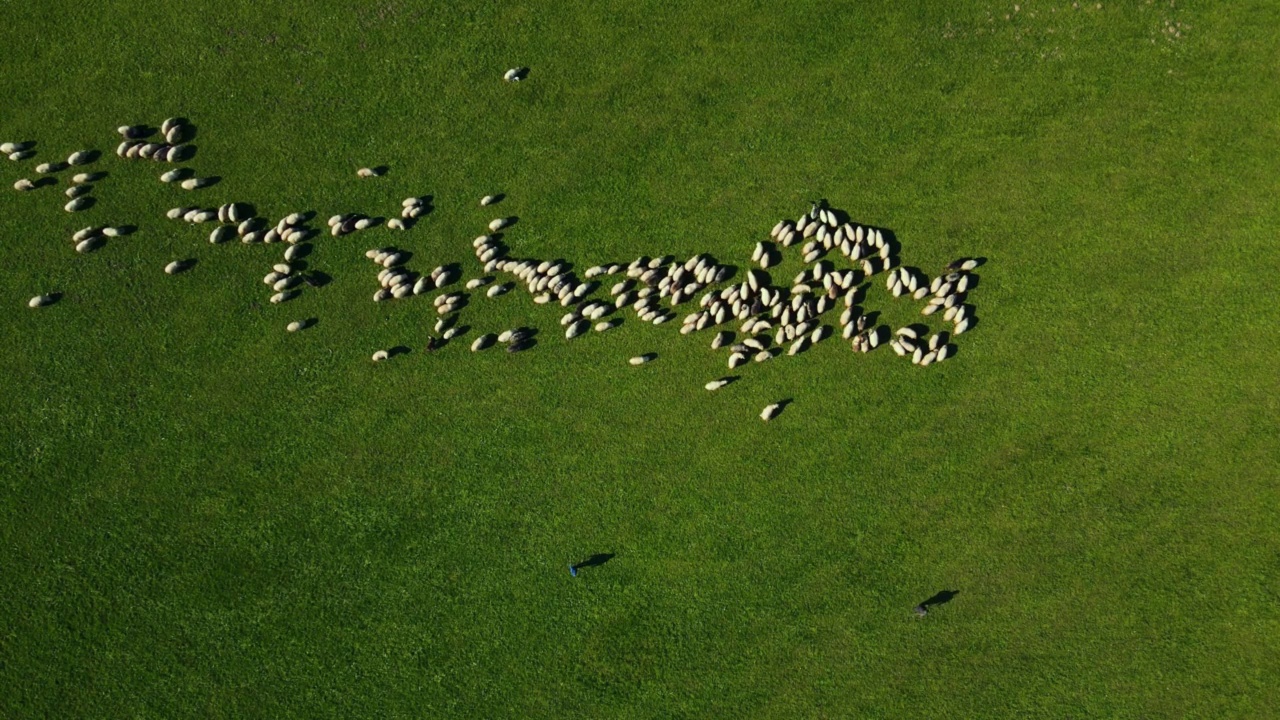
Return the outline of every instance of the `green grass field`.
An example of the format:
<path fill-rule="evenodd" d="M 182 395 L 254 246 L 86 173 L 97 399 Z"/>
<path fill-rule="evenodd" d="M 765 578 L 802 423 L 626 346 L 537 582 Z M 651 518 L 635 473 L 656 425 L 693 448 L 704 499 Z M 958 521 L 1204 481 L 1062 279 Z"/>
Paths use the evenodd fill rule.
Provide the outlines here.
<path fill-rule="evenodd" d="M 1263 0 L 958 3 L 574 3 L 42 1 L 0 9 L 0 141 L 37 140 L 37 157 L 0 166 L 0 718 L 362 717 L 557 718 L 1266 717 L 1280 704 L 1280 348 L 1271 282 L 1280 264 L 1280 5 Z M 497 212 L 521 217 L 506 238 L 515 255 L 595 263 L 704 252 L 743 267 L 756 240 L 819 197 L 897 235 L 905 263 L 934 271 L 956 256 L 988 257 L 972 299 L 982 320 L 946 364 L 919 369 L 883 350 L 856 356 L 837 337 L 800 356 L 742 368 L 743 381 L 711 394 L 701 384 L 727 372 L 709 337 L 628 321 L 618 330 L 565 342 L 556 305 L 535 306 L 524 289 L 464 310 L 473 334 L 526 324 L 543 331 L 531 353 L 467 352 L 469 338 L 431 355 L 420 350 L 436 317 L 426 298 L 376 304 L 368 248 L 390 244 L 412 250 L 417 271 L 452 261 L 479 275 L 470 242 Z M 382 229 L 317 241 L 309 263 L 335 280 L 277 307 L 261 282 L 282 245 L 209 245 L 208 229 L 163 218 L 170 206 L 249 201 L 272 220 L 294 211 L 393 213 L 404 196 L 433 194 L 436 211 L 403 235 Z M 199 127 L 192 169 L 223 181 L 192 193 L 156 182 L 162 165 L 116 158 L 116 126 L 186 115 Z M 67 215 L 60 185 L 20 194 L 9 187 L 36 165 L 87 147 L 104 151 L 94 209 Z M 72 252 L 69 234 L 88 225 L 136 224 L 138 231 L 86 256 Z M 873 278 L 867 304 L 895 326 L 920 316 Z M 911 608 L 942 589 L 959 593 L 921 619 Z M 598 552 L 616 557 L 571 579 L 565 567 Z M 795 402 L 771 424 L 756 415 L 781 397 Z M 397 344 L 415 351 L 375 365 L 370 353 Z M 25 301 L 54 290 L 63 300 L 35 311 Z M 161 268 L 178 257 L 199 263 L 174 278 Z M 356 167 L 388 164 L 385 178 L 357 179 Z M 794 250 L 776 276 L 785 282 L 802 267 Z M 525 83 L 502 83 L 505 69 L 530 66 Z M 289 335 L 286 322 L 314 315 L 316 327 Z M 625 360 L 646 351 L 661 357 L 638 369 Z M 498 208 L 479 208 L 478 197 L 506 193 Z"/>

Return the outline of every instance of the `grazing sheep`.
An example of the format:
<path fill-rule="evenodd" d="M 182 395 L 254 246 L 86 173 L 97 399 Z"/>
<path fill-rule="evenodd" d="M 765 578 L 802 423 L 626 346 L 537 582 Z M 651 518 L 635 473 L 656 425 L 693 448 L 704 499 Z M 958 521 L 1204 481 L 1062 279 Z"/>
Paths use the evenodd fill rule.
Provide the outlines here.
<path fill-rule="evenodd" d="M 283 256 L 284 260 L 288 262 L 292 262 L 299 257 L 305 252 L 304 248 L 309 247 L 304 245 L 294 245 L 286 249 Z"/>
<path fill-rule="evenodd" d="M 372 356 L 372 362 L 380 362 L 386 360 L 390 357 L 388 351 L 384 350 L 380 350 L 375 352 Z"/>
<path fill-rule="evenodd" d="M 101 246 L 103 242 L 102 238 L 98 237 L 91 237 L 77 243 L 74 250 L 78 253 L 86 253 L 91 252 Z"/>
<path fill-rule="evenodd" d="M 566 339 L 572 339 L 584 333 L 590 327 L 590 322 L 586 320 L 581 320 L 568 326 L 565 333 Z"/>
<path fill-rule="evenodd" d="M 496 338 L 492 333 L 482 335 L 471 344 L 470 348 L 472 352 L 477 352 L 493 345 Z"/>
<path fill-rule="evenodd" d="M 30 308 L 39 308 L 48 306 L 52 304 L 56 301 L 56 297 L 52 295 L 38 295 L 29 299 L 28 306 Z"/>
<path fill-rule="evenodd" d="M 274 291 L 283 291 L 294 287 L 300 283 L 301 279 L 295 276 L 281 278 L 272 285 Z"/>
<path fill-rule="evenodd" d="M 91 151 L 79 151 L 71 154 L 66 163 L 73 166 L 85 165 L 92 161 L 93 155 Z"/>
<path fill-rule="evenodd" d="M 16 162 L 29 159 L 35 155 L 35 150 L 20 150 L 9 154 L 8 159 Z"/>
<path fill-rule="evenodd" d="M 498 218 L 491 221 L 488 225 L 489 230 L 492 232 L 497 232 L 508 226 L 511 222 L 510 218 Z"/>
<path fill-rule="evenodd" d="M 482 197 L 480 201 L 480 206 L 489 206 L 497 202 L 497 197 L 493 195 L 487 195 Z"/>
<path fill-rule="evenodd" d="M 382 302 L 392 298 L 392 294 L 390 290 L 385 288 L 382 288 L 375 293 L 373 297 L 374 302 Z"/>
<path fill-rule="evenodd" d="M 59 172 L 66 168 L 66 164 L 59 162 L 52 163 L 43 163 L 35 167 L 35 172 L 39 174 L 49 174 Z"/>
<path fill-rule="evenodd" d="M 392 218 L 386 221 L 386 228 L 394 230 L 405 230 L 407 226 L 402 219 L 396 218 Z"/>
<path fill-rule="evenodd" d="M 744 364 L 749 360 L 746 354 L 742 352 L 733 352 L 728 359 L 728 366 L 730 369 L 734 369 Z"/>
<path fill-rule="evenodd" d="M 937 348 L 936 362 L 942 362 L 954 354 L 954 345 L 945 344 Z"/>
<path fill-rule="evenodd" d="M 186 263 L 182 261 L 176 261 L 176 260 L 167 264 L 164 269 L 165 274 L 175 275 L 186 269 Z"/>
<path fill-rule="evenodd" d="M 716 334 L 711 343 L 711 349 L 718 349 L 733 339 L 733 334 L 727 331 L 721 331 Z"/>
<path fill-rule="evenodd" d="M 293 321 L 288 324 L 286 328 L 288 332 L 296 332 L 301 330 L 305 328 L 306 324 L 300 321 Z"/>
<path fill-rule="evenodd" d="M 630 365 L 635 366 L 643 365 L 657 358 L 657 353 L 650 353 L 644 355 L 632 357 L 628 361 Z"/>
<path fill-rule="evenodd" d="M 235 235 L 235 228 L 228 225 L 224 225 L 216 228 L 212 231 L 209 238 L 209 243 L 218 244 L 229 241 Z"/>
<path fill-rule="evenodd" d="M 381 173 L 374 169 L 365 167 L 367 168 L 361 168 L 357 171 L 357 175 L 362 178 L 378 177 Z"/>
<path fill-rule="evenodd" d="M 14 185 L 15 190 L 26 192 L 32 190 L 36 187 L 34 183 L 28 179 L 24 178 L 15 182 Z"/>
<path fill-rule="evenodd" d="M 772 403 L 765 407 L 760 414 L 760 418 L 764 421 L 768 422 L 777 417 L 780 413 L 783 407 L 782 403 Z"/>
<path fill-rule="evenodd" d="M 279 263 L 274 265 L 273 266 L 273 270 L 286 276 L 292 274 L 293 268 L 290 264 L 284 263 Z"/>
<path fill-rule="evenodd" d="M 264 284 L 271 286 L 286 276 L 282 274 L 274 271 L 267 274 L 263 279 Z"/>
<path fill-rule="evenodd" d="M 956 324 L 953 333 L 955 335 L 960 335 L 969 330 L 971 323 L 969 318 L 965 318 Z"/>
<path fill-rule="evenodd" d="M 91 202 L 91 198 L 82 196 L 73 199 L 64 205 L 64 210 L 69 213 L 80 211 L 88 207 Z"/>
<path fill-rule="evenodd" d="M 18 150 L 18 144 L 11 142 L 0 143 L 0 154 L 8 155 Z"/>
<path fill-rule="evenodd" d="M 298 295 L 297 291 L 291 290 L 287 290 L 285 291 L 277 292 L 268 299 L 273 304 L 279 304 L 294 298 Z"/>
<path fill-rule="evenodd" d="M 207 178 L 191 178 L 181 182 L 181 187 L 186 190 L 196 190 L 207 186 L 211 181 Z"/>

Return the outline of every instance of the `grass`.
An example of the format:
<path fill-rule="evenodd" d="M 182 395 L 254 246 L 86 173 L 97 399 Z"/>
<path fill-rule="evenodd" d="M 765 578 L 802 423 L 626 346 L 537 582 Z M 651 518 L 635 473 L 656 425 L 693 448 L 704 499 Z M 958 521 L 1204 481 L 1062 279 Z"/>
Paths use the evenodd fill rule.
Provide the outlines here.
<path fill-rule="evenodd" d="M 186 114 L 200 127 L 194 168 L 224 181 L 191 195 L 157 183 L 155 166 L 105 157 L 93 210 L 68 217 L 55 190 L 0 193 L 0 632 L 0 715 L 7 717 L 1260 717 L 1277 705 L 1278 623 L 1276 306 L 1268 296 L 1279 225 L 1277 7 L 1267 2 L 985 3 L 689 3 L 431 4 L 64 2 L 9 4 L 0 27 L 1 140 L 38 140 L 37 159 L 0 166 L 5 184 L 83 146 L 111 150 L 115 126 Z M 566 344 L 557 333 L 558 306 L 534 306 L 524 292 L 472 304 L 464 320 L 480 331 L 529 324 L 544 330 L 537 350 L 515 356 L 450 349 L 370 364 L 373 349 L 423 344 L 434 316 L 423 301 L 377 304 L 365 248 L 392 242 L 415 252 L 414 269 L 468 259 L 469 243 L 491 217 L 475 199 L 504 191 L 514 253 L 591 264 L 651 254 L 708 252 L 740 264 L 769 227 L 820 197 L 898 235 L 906 263 L 932 269 L 961 254 L 990 257 L 974 299 L 982 321 L 947 364 L 920 371 L 882 351 L 861 357 L 830 341 L 799 357 L 746 368 L 743 381 L 712 395 L 700 386 L 725 370 L 706 338 L 635 324 Z M 335 282 L 273 307 L 259 282 L 280 246 L 209 246 L 206 231 L 163 219 L 172 205 L 248 200 L 271 218 L 294 210 L 391 212 L 405 195 L 431 193 L 438 210 L 409 233 L 320 240 L 310 261 Z M 65 238 L 88 224 L 137 223 L 140 231 L 88 256 L 75 256 Z M 874 282 L 870 305 L 900 323 L 912 314 Z M 910 608 L 943 588 L 960 593 L 921 621 Z M 617 557 L 570 579 L 565 565 L 602 551 Z M 67 295 L 53 308 L 26 310 L 27 298 L 54 289 Z M 199 259 L 190 274 L 169 278 L 160 269 L 178 256 Z M 781 396 L 796 402 L 769 425 L 755 414 Z M 533 68 L 527 83 L 504 85 L 500 73 L 516 63 Z M 356 167 L 385 163 L 386 178 L 357 180 Z M 311 331 L 286 335 L 285 323 L 318 316 Z M 625 358 L 652 350 L 661 358 L 636 369 Z"/>

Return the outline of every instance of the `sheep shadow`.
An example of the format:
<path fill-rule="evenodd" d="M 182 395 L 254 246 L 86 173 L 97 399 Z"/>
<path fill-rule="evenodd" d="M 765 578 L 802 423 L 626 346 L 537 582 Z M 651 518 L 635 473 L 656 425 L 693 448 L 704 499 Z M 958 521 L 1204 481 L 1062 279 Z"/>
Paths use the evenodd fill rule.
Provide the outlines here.
<path fill-rule="evenodd" d="M 531 337 L 530 337 L 515 343 L 509 345 L 506 350 L 509 353 L 519 353 L 531 349 L 537 345 L 538 341 Z"/>
<path fill-rule="evenodd" d="M 515 68 L 515 72 L 511 74 L 509 82 L 519 82 L 524 80 L 530 75 L 530 69 L 526 67 Z"/>
<path fill-rule="evenodd" d="M 32 181 L 32 188 L 34 189 L 42 187 L 56 185 L 58 181 L 55 177 L 48 176 L 44 176 Z"/>
<path fill-rule="evenodd" d="M 408 354 L 412 351 L 408 346 L 402 345 L 398 345 L 387 350 L 388 358 L 393 358 L 401 355 Z"/>
<path fill-rule="evenodd" d="M 100 159 L 102 155 L 101 151 L 94 149 L 83 151 L 84 160 L 78 165 L 86 165 L 94 163 Z"/>
<path fill-rule="evenodd" d="M 333 278 L 329 275 L 321 271 L 311 271 L 306 273 L 302 276 L 304 281 L 308 286 L 317 288 L 326 286 L 332 282 Z"/>

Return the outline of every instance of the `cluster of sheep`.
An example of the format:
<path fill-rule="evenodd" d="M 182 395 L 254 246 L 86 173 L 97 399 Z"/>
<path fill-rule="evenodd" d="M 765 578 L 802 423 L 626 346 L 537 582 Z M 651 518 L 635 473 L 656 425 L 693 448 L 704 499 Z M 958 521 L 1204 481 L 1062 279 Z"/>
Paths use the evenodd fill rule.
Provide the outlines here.
<path fill-rule="evenodd" d="M 382 268 L 377 277 L 380 287 L 373 298 L 376 303 L 391 299 L 402 299 L 414 295 L 421 295 L 453 283 L 457 280 L 456 274 L 443 266 L 436 267 L 429 275 L 418 276 L 402 265 L 407 259 L 407 253 L 402 252 L 393 247 L 367 250 L 366 257 Z"/>
<path fill-rule="evenodd" d="M 64 191 L 68 200 L 63 209 L 68 212 L 78 212 L 91 206 L 94 202 L 89 195 L 93 189 L 93 184 L 105 177 L 106 173 L 80 173 L 73 176 L 71 185 Z M 98 152 L 90 150 L 75 151 L 64 161 L 44 162 L 33 168 L 38 175 L 53 176 L 71 167 L 87 165 L 97 160 Z M 22 161 L 35 156 L 34 143 L 26 142 L 18 143 L 6 142 L 0 144 L 0 154 L 5 154 L 11 161 Z M 17 180 L 12 187 L 19 192 L 28 192 L 48 184 L 57 184 L 51 176 L 34 181 L 24 178 Z"/>
<path fill-rule="evenodd" d="M 106 242 L 107 238 L 115 238 L 125 234 L 125 228 L 111 227 L 89 226 L 75 232 L 71 238 L 75 251 L 82 254 L 91 252 L 101 247 Z"/>
<path fill-rule="evenodd" d="M 978 260 L 958 260 L 932 280 L 918 269 L 900 266 L 894 241 L 878 228 L 848 222 L 847 215 L 822 201 L 796 220 L 783 220 L 773 227 L 768 241 L 757 242 L 750 258 L 759 268 L 750 268 L 740 280 L 726 285 L 736 270 L 702 253 L 680 262 L 671 256 L 592 266 L 579 279 L 567 261 L 512 257 L 502 234 L 517 222 L 516 217 L 496 217 L 472 243 L 474 255 L 486 275 L 468 280 L 465 288 L 495 298 L 512 290 L 516 283 L 496 283 L 495 273 L 508 273 L 526 288 L 536 305 L 557 302 L 569 311 L 560 319 L 567 340 L 593 329 L 601 333 L 622 324 L 621 316 L 607 317 L 631 308 L 638 320 L 658 326 L 676 318 L 675 308 L 700 296 L 698 308 L 683 318 L 681 335 L 719 327 L 710 344 L 713 350 L 726 350 L 728 368 L 800 353 L 836 334 L 822 318 L 843 305 L 838 324 L 854 352 L 867 353 L 885 344 L 917 365 L 927 366 L 955 355 L 950 339 L 967 331 L 976 320 L 966 297 L 977 283 Z M 293 212 L 272 226 L 244 203 L 228 203 L 216 208 L 176 207 L 166 216 L 195 224 L 217 221 L 208 241 L 217 245 L 239 238 L 242 243 L 287 243 L 283 258 L 262 280 L 274 292 L 269 301 L 275 305 L 297 297 L 304 282 L 316 284 L 295 262 L 306 253 L 315 231 L 306 225 L 311 215 Z M 365 256 L 379 266 L 376 302 L 428 294 L 459 281 L 461 272 L 454 266 L 438 266 L 429 275 L 418 275 L 405 266 L 410 254 L 392 246 L 369 250 Z M 892 331 L 860 306 L 866 291 L 864 279 L 885 272 L 885 287 L 893 297 L 925 301 L 924 317 L 940 312 L 953 329 L 932 334 L 921 324 Z M 117 151 L 123 157 L 178 162 L 191 156 L 191 127 L 173 117 L 161 125 L 165 143 L 143 142 L 156 131 L 143 125 L 119 128 L 125 139 Z M 385 219 L 354 213 L 335 215 L 327 223 L 336 238 L 380 226 L 403 231 L 432 210 L 430 196 L 405 198 L 398 218 Z M 456 324 L 471 295 L 463 292 L 442 292 L 432 299 L 438 318 L 426 349 L 436 350 L 468 330 Z M 505 343 L 508 353 L 533 347 L 535 329 L 520 328 L 478 336 L 469 347 L 474 353 Z M 788 284 L 776 284 L 767 271 L 782 262 L 782 250 L 803 242 L 799 250 L 806 267 Z M 88 226 L 71 236 L 77 252 L 88 253 L 125 229 Z M 160 179 L 192 190 L 209 184 L 183 167 L 165 172 Z M 81 173 L 67 193 L 73 203 L 88 196 L 89 184 L 106 175 Z M 94 160 L 92 152 L 75 152 L 66 163 L 42 164 L 36 171 L 50 173 Z M 30 144 L 4 143 L 0 150 L 15 160 L 33 156 Z M 594 296 L 606 276 L 624 274 L 604 298 Z M 767 421 L 779 416 L 787 402 L 768 405 L 760 415 Z M 738 378 L 723 377 L 704 384 L 710 392 L 726 387 Z M 854 266 L 839 270 L 826 257 L 836 251 Z M 167 274 L 180 273 L 193 263 L 175 260 L 164 267 Z M 28 304 L 40 308 L 56 301 L 57 295 L 38 295 Z M 630 365 L 646 365 L 658 356 L 651 352 L 629 358 Z M 314 323 L 310 320 L 290 322 L 286 329 L 293 333 Z M 383 349 L 372 355 L 375 362 L 391 358 L 397 351 Z M 503 198 L 488 194 L 479 203 L 487 208 Z M 524 71 L 518 68 L 507 73 L 507 81 L 520 80 Z M 380 176 L 381 169 L 361 168 L 359 176 Z M 38 185 L 21 179 L 14 188 L 28 191 Z M 738 322 L 737 334 L 721 327 Z"/>
<path fill-rule="evenodd" d="M 188 143 L 194 136 L 194 129 L 184 118 L 168 118 L 162 124 L 159 131 L 163 138 L 164 142 L 150 142 L 146 140 L 156 134 L 156 129 L 145 125 L 123 125 L 116 130 L 124 139 L 118 146 L 116 152 L 119 157 L 129 159 L 149 159 L 157 162 L 176 163 L 191 159 L 195 153 L 195 148 Z M 189 187 L 184 182 L 184 188 L 192 190 L 207 183 L 198 182 Z"/>

